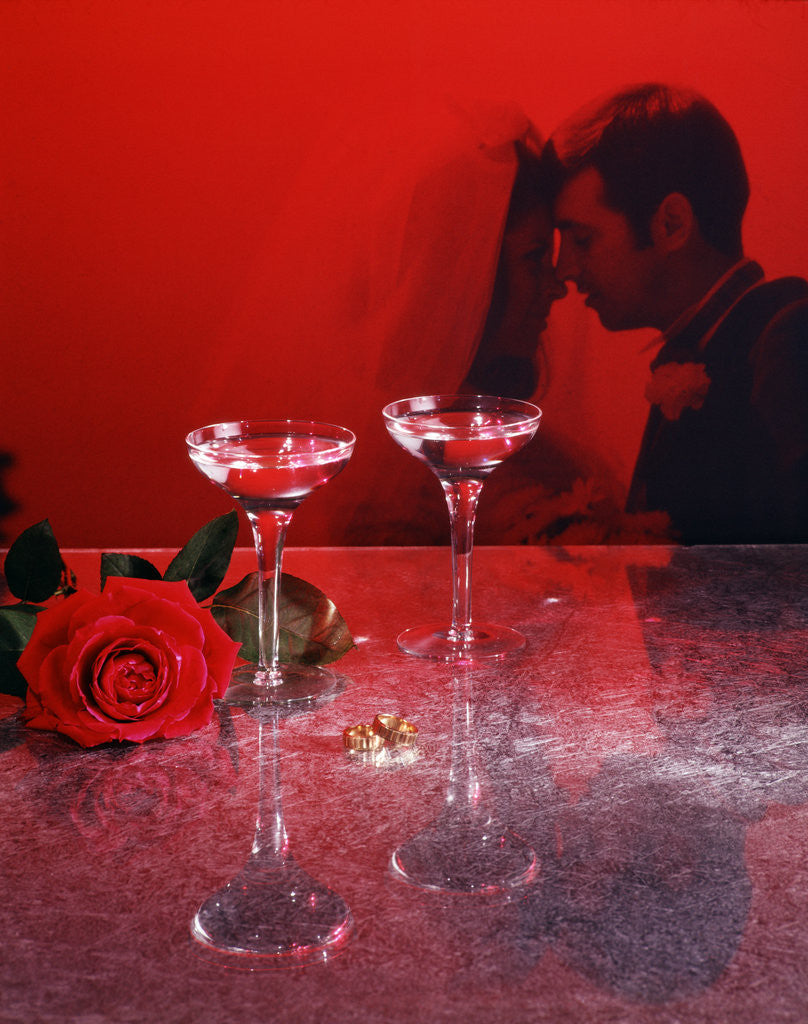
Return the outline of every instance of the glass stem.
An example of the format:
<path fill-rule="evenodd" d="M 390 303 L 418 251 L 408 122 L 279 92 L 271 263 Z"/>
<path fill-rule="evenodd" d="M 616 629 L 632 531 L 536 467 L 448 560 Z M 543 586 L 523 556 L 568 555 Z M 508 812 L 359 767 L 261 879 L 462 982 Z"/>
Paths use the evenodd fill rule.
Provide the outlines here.
<path fill-rule="evenodd" d="M 449 511 L 450 522 L 453 586 L 452 619 L 450 638 L 453 642 L 468 642 L 473 638 L 471 600 L 473 539 L 477 502 L 483 486 L 483 480 L 466 479 L 457 481 L 441 480 Z"/>
<path fill-rule="evenodd" d="M 278 726 L 277 717 L 273 715 L 270 726 L 270 751 L 264 750 L 265 732 L 269 723 L 259 722 L 259 751 L 258 755 L 259 775 L 259 790 L 257 819 L 251 854 L 258 858 L 265 869 L 274 869 L 281 868 L 287 860 L 289 849 L 288 837 L 285 826 L 280 789 L 280 770 L 278 754 Z M 266 774 L 269 769 L 272 773 L 271 801 L 267 800 Z"/>
<path fill-rule="evenodd" d="M 473 725 L 472 682 L 470 673 L 466 672 L 453 678 L 453 725 L 451 755 L 450 780 L 447 795 L 447 803 L 452 805 L 459 811 L 470 815 L 481 809 L 482 791 L 476 760 L 475 739 Z"/>
<path fill-rule="evenodd" d="M 281 680 L 278 672 L 279 622 L 279 606 L 283 548 L 287 530 L 292 518 L 292 512 L 285 510 L 245 510 L 252 528 L 258 564 L 259 587 L 258 596 L 258 647 L 259 653 L 258 670 L 265 674 L 267 686 L 278 685 Z"/>

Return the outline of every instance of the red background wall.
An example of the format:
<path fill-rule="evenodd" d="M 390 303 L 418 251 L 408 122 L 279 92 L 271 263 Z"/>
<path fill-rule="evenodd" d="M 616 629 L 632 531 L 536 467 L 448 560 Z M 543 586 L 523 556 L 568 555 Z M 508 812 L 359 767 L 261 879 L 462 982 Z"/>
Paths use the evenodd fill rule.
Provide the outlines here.
<path fill-rule="evenodd" d="M 354 109 L 360 117 L 367 96 L 392 100 L 454 91 L 517 100 L 545 133 L 583 101 L 628 81 L 653 78 L 691 85 L 705 92 L 734 123 L 747 158 L 753 190 L 745 234 L 747 249 L 771 273 L 808 273 L 808 145 L 806 141 L 808 4 L 773 0 L 535 2 L 531 0 L 276 2 L 272 0 L 115 0 L 8 0 L 0 6 L 3 180 L 2 360 L 0 364 L 0 448 L 15 455 L 4 486 L 20 507 L 0 527 L 9 539 L 25 526 L 48 515 L 63 546 L 176 545 L 229 503 L 189 466 L 182 441 L 204 399 L 212 356 L 220 345 L 242 286 L 261 250 L 266 227 L 323 124 Z M 643 417 L 642 378 L 648 359 L 635 335 L 608 336 L 572 296 L 556 306 L 547 341 L 557 372 L 544 412 L 561 422 L 584 409 L 587 426 L 622 475 L 629 474 Z M 289 542 L 305 543 L 319 510 L 302 508 Z"/>

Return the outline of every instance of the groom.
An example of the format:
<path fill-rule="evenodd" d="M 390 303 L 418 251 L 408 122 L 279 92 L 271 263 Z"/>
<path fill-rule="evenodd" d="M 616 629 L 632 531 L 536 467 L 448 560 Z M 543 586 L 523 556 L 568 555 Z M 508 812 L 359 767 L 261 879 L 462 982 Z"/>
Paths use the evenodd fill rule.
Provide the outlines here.
<path fill-rule="evenodd" d="M 661 347 L 651 365 L 652 377 L 646 391 L 651 407 L 628 498 L 628 512 L 663 511 L 670 517 L 674 539 L 687 543 L 805 542 L 808 538 L 808 283 L 794 276 L 766 282 L 762 267 L 743 256 L 741 225 L 749 193 L 746 170 L 735 133 L 715 107 L 700 95 L 656 84 L 646 84 L 623 91 L 576 114 L 553 134 L 546 151 L 557 176 L 555 218 L 560 236 L 557 270 L 559 279 L 573 281 L 609 331 L 653 327 L 661 331 Z"/>

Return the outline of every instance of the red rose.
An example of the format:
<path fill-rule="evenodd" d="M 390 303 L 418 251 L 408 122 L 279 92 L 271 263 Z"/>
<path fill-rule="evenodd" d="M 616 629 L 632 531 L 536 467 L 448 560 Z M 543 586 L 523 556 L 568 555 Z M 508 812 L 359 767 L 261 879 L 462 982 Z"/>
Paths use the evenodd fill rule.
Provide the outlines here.
<path fill-rule="evenodd" d="M 183 736 L 209 723 L 213 710 L 213 698 L 224 694 L 239 648 L 215 622 L 210 612 L 199 607 L 185 583 L 110 577 L 99 597 L 80 590 L 57 605 L 40 613 L 31 637 L 17 664 L 28 684 L 25 718 L 31 728 L 60 731 L 87 748 L 112 740 L 142 742 L 150 738 Z"/>

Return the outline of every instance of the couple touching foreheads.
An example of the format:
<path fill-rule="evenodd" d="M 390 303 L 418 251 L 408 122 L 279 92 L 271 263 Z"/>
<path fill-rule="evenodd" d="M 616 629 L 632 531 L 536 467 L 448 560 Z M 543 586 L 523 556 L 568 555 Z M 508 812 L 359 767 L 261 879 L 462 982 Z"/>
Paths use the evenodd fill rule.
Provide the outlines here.
<path fill-rule="evenodd" d="M 575 114 L 542 143 L 521 111 L 501 110 L 483 119 L 454 111 L 448 122 L 410 112 L 409 121 L 383 110 L 371 127 L 350 118 L 317 146 L 309 172 L 296 175 L 286 219 L 272 228 L 273 249 L 242 319 L 240 341 L 252 367 L 257 344 L 268 354 L 266 378 L 241 373 L 229 396 L 241 404 L 251 380 L 281 415 L 299 416 L 304 404 L 316 418 L 341 422 L 359 437 L 351 466 L 312 515 L 321 517 L 306 543 L 440 543 L 446 538 L 438 488 L 423 467 L 393 450 L 379 415 L 384 403 L 409 396 L 464 391 L 527 398 L 580 401 L 574 382 L 555 395 L 541 339 L 552 304 L 574 284 L 608 331 L 655 327 L 661 335 L 647 389 L 648 421 L 627 495 L 583 402 L 573 429 L 560 430 L 547 415 L 536 440 L 493 474 L 480 503 L 479 541 L 595 543 L 649 539 L 687 542 L 779 542 L 808 540 L 808 284 L 795 277 L 766 281 L 762 267 L 744 256 L 741 227 L 750 188 L 740 148 L 730 124 L 708 100 L 693 92 L 652 83 L 621 90 Z M 238 344 L 219 347 L 237 360 Z"/>
<path fill-rule="evenodd" d="M 535 351 L 552 305 L 574 283 L 609 332 L 652 327 L 662 333 L 646 395 L 651 406 L 627 501 L 627 513 L 664 513 L 670 539 L 688 543 L 805 541 L 808 537 L 808 283 L 795 277 L 766 281 L 762 267 L 744 256 L 741 226 L 750 190 L 740 146 L 730 125 L 710 102 L 696 93 L 658 84 L 642 84 L 596 102 L 564 122 L 544 146 L 531 145 L 529 135 L 514 141 L 515 174 L 503 230 L 491 303 L 461 388 L 529 398 L 537 386 Z"/>
<path fill-rule="evenodd" d="M 572 282 L 609 332 L 648 327 L 661 331 L 661 346 L 652 363 L 653 376 L 646 392 L 651 407 L 628 498 L 627 511 L 666 513 L 672 541 L 730 543 L 805 540 L 808 536 L 808 284 L 797 277 L 766 281 L 762 267 L 744 256 L 741 226 L 750 190 L 740 146 L 731 127 L 715 107 L 699 94 L 654 83 L 626 89 L 587 107 L 564 123 L 536 156 L 518 146 L 520 166 L 499 262 L 499 276 L 514 281 L 513 297 L 533 332 L 549 314 L 550 303 Z M 484 334 L 469 382 L 486 385 L 485 361 L 511 369 L 503 384 L 528 396 L 534 383 L 523 371 L 529 364 L 517 358 L 516 310 L 510 310 L 511 332 L 495 340 Z M 531 163 L 536 174 L 535 209 L 520 194 Z M 536 261 L 533 305 L 528 302 L 525 264 Z M 560 237 L 554 266 L 551 260 L 553 226 Z M 513 374 L 521 364 L 525 387 Z"/>

